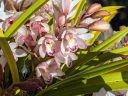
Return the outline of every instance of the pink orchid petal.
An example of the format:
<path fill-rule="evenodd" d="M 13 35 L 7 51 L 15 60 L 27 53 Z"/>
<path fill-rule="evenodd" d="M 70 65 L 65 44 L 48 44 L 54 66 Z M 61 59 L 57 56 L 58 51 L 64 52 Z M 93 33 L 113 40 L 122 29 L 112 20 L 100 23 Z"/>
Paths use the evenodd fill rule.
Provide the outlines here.
<path fill-rule="evenodd" d="M 68 15 L 70 8 L 70 7 L 72 0 L 62 0 L 62 8 L 65 15 Z"/>
<path fill-rule="evenodd" d="M 39 55 L 43 58 L 44 58 L 46 54 L 46 50 L 44 46 L 41 45 L 39 48 Z"/>
<path fill-rule="evenodd" d="M 89 24 L 89 29 L 92 30 L 96 31 L 100 31 L 104 32 L 105 30 L 105 32 L 110 30 L 110 24 L 109 23 L 105 21 L 100 20 L 98 21 L 97 21 L 93 23 L 90 25 Z"/>
<path fill-rule="evenodd" d="M 102 18 L 110 15 L 110 13 L 109 12 L 104 10 L 99 10 L 101 11 L 98 11 L 91 15 L 93 16 L 90 17 L 95 18 Z"/>
<path fill-rule="evenodd" d="M 87 9 L 86 14 L 88 15 L 93 14 L 93 13 L 98 11 L 102 8 L 101 4 L 96 3 L 94 4 L 93 4 Z"/>

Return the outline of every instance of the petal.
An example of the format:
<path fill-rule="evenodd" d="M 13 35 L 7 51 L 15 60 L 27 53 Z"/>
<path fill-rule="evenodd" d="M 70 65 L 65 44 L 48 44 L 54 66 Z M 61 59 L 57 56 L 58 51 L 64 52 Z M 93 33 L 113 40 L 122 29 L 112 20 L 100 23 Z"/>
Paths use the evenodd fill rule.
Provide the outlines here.
<path fill-rule="evenodd" d="M 20 49 L 16 49 L 14 53 L 16 57 L 22 57 L 27 56 L 27 54 L 24 50 Z"/>
<path fill-rule="evenodd" d="M 70 53 L 70 56 L 72 60 L 77 60 L 78 58 L 74 53 Z"/>
<path fill-rule="evenodd" d="M 75 42 L 77 42 L 76 39 L 72 38 L 71 39 L 70 38 L 68 42 L 69 48 L 70 48 L 72 52 L 76 52 L 78 48 L 78 44 Z"/>
<path fill-rule="evenodd" d="M 17 47 L 17 44 L 15 42 L 11 42 L 10 44 L 9 42 L 9 45 L 12 51 Z"/>
<path fill-rule="evenodd" d="M 80 0 L 72 0 L 70 7 L 70 11 L 72 11 L 73 8 L 78 4 Z"/>
<path fill-rule="evenodd" d="M 67 46 L 67 41 L 63 39 L 61 43 L 61 52 L 64 53 L 65 53 Z"/>
<path fill-rule="evenodd" d="M 108 92 L 104 95 L 107 96 L 116 96 L 116 95 L 110 92 Z"/>
<path fill-rule="evenodd" d="M 110 15 L 110 13 L 104 10 L 101 10 L 96 12 L 90 17 L 95 18 L 102 18 Z"/>
<path fill-rule="evenodd" d="M 111 30 L 110 29 L 110 24 L 109 23 L 105 21 L 100 20 L 98 21 L 97 21 L 93 23 L 90 25 L 89 26 L 90 31 L 91 30 L 98 31 L 104 31 L 102 32 L 107 31 Z"/>
<path fill-rule="evenodd" d="M 65 15 L 68 15 L 70 8 L 70 7 L 72 0 L 62 0 L 62 8 Z"/>
<path fill-rule="evenodd" d="M 82 28 L 76 28 L 77 34 L 83 34 L 88 32 L 88 29 Z"/>
<path fill-rule="evenodd" d="M 86 49 L 88 45 L 87 45 L 83 39 L 79 38 L 77 38 L 77 40 L 78 48 L 82 49 Z"/>
<path fill-rule="evenodd" d="M 0 11 L 4 11 L 5 9 L 4 2 L 2 0 L 0 3 L 1 3 L 0 6 Z"/>
<path fill-rule="evenodd" d="M 65 63 L 69 69 L 70 68 L 72 67 L 72 61 L 70 57 L 71 56 L 66 55 L 68 56 L 63 57 L 65 58 Z"/>
<path fill-rule="evenodd" d="M 89 15 L 94 13 L 95 12 L 100 10 L 102 6 L 101 5 L 101 4 L 96 3 L 94 4 L 93 4 L 87 9 L 86 14 Z"/>
<path fill-rule="evenodd" d="M 43 59 L 45 57 L 46 53 L 45 45 L 44 47 L 42 44 L 39 48 L 39 54 Z"/>
<path fill-rule="evenodd" d="M 41 73 L 38 67 L 36 67 L 36 75 L 37 77 L 41 77 Z"/>
<path fill-rule="evenodd" d="M 76 12 L 76 10 L 72 10 L 67 16 L 67 20 L 68 19 L 73 16 Z"/>
<path fill-rule="evenodd" d="M 41 37 L 38 41 L 38 45 L 42 44 L 44 42 L 45 38 L 43 37 Z"/>
<path fill-rule="evenodd" d="M 40 68 L 39 66 L 39 71 L 41 72 L 41 76 L 42 75 L 44 80 L 46 84 L 50 84 L 52 82 L 53 78 L 49 73 L 46 67 L 45 66 L 41 66 Z"/>
<path fill-rule="evenodd" d="M 55 56 L 56 63 L 57 62 L 62 63 L 66 62 L 65 61 L 63 54 L 60 52 L 58 52 Z"/>
<path fill-rule="evenodd" d="M 87 33 L 85 34 L 78 35 L 78 37 L 84 40 L 88 40 L 94 37 L 94 34 Z"/>
<path fill-rule="evenodd" d="M 46 32 L 49 32 L 50 30 L 49 25 L 46 23 L 41 23 L 42 26 L 43 24 L 43 28 L 44 27 Z"/>
<path fill-rule="evenodd" d="M 58 19 L 58 24 L 59 26 L 63 26 L 65 23 L 65 16 L 64 15 L 60 15 L 60 17 Z"/>
<path fill-rule="evenodd" d="M 48 70 L 52 76 L 53 77 L 61 76 L 64 75 L 64 74 L 61 69 L 60 66 L 60 64 L 55 61 L 57 60 L 53 59 L 50 59 L 51 62 L 50 63 L 48 67 Z"/>
<path fill-rule="evenodd" d="M 93 96 L 107 96 L 105 95 L 106 93 L 106 92 L 104 88 L 101 88 L 99 92 L 97 92 L 93 93 Z"/>
<path fill-rule="evenodd" d="M 84 19 L 80 24 L 88 24 L 88 25 L 97 21 L 101 19 L 94 19 L 89 17 L 89 18 Z"/>

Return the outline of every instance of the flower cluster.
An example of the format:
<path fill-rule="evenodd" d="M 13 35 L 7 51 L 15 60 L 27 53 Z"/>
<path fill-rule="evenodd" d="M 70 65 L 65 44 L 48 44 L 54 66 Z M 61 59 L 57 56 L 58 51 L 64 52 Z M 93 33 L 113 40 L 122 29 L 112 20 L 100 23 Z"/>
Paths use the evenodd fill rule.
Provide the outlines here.
<path fill-rule="evenodd" d="M 38 77 L 42 76 L 46 83 L 51 83 L 53 79 L 53 77 L 56 77 L 64 75 L 64 73 L 61 68 L 62 65 L 65 64 L 70 68 L 72 65 L 72 61 L 77 60 L 78 58 L 75 53 L 76 53 L 78 49 L 86 49 L 89 45 L 90 44 L 85 41 L 92 38 L 93 38 L 93 34 L 89 33 L 89 31 L 103 31 L 101 32 L 107 31 L 111 28 L 108 22 L 102 20 L 103 17 L 110 15 L 111 14 L 106 11 L 101 9 L 103 7 L 99 4 L 94 4 L 92 5 L 84 12 L 81 15 L 77 24 L 74 24 L 74 19 L 72 18 L 76 13 L 76 7 L 78 4 L 80 0 L 50 0 L 50 1 L 35 13 L 13 36 L 14 42 L 9 42 L 14 56 L 17 61 L 17 57 L 23 57 L 27 55 L 28 54 L 34 55 L 36 57 L 41 58 L 40 64 L 36 67 L 36 72 Z M 27 8 L 35 1 L 33 0 L 29 0 L 30 3 L 26 3 L 28 0 L 25 0 L 24 4 L 23 2 L 21 4 L 22 0 L 12 0 L 15 6 L 15 10 L 11 7 L 4 7 L 5 3 L 9 4 L 9 2 L 1 2 L 0 14 L 0 18 L 2 21 L 0 24 L 1 29 L 2 29 L 5 33 L 7 29 L 22 13 Z M 53 18 L 54 25 L 49 25 L 49 17 Z M 4 57 L 3 53 L 1 51 L 0 54 L 1 55 L 0 59 Z M 5 59 L 2 59 L 4 63 L 5 65 Z M 11 46 L 12 44 L 16 46 Z M 1 61 L 0 63 L 3 64 Z M 18 7 L 21 6 L 20 8 Z"/>

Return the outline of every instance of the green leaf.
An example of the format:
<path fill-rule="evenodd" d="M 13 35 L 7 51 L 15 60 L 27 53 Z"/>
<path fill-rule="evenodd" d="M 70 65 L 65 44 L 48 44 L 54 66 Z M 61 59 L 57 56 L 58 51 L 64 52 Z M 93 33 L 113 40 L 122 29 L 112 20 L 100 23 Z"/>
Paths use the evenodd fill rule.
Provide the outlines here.
<path fill-rule="evenodd" d="M 40 92 L 35 96 L 43 96 L 41 95 L 46 96 L 59 96 L 55 93 L 54 95 L 45 95 L 51 93 L 50 90 L 54 90 L 52 89 L 59 91 L 60 87 L 62 87 L 62 88 L 66 85 L 70 84 L 72 82 L 77 81 L 82 78 L 84 78 L 86 80 L 94 77 L 108 73 L 123 67 L 128 66 L 128 60 L 122 60 L 120 61 L 114 62 L 112 63 L 99 66 L 96 67 L 89 70 L 83 71 L 71 76 L 67 78 L 62 81 L 60 81 L 50 86 L 41 92 Z M 72 88 L 74 88 L 73 86 Z M 58 87 L 59 89 L 57 89 Z"/>
<path fill-rule="evenodd" d="M 76 63 L 72 66 L 74 67 L 66 71 L 66 74 L 69 75 L 75 74 L 77 72 L 81 70 L 86 70 L 91 68 L 97 65 L 100 65 L 105 63 L 109 60 L 116 58 L 123 55 L 128 55 L 128 46 L 124 46 L 126 47 L 119 48 L 112 50 L 109 52 L 104 53 L 100 54 L 100 52 L 91 52 L 87 53 L 85 56 L 82 56 L 82 53 L 79 57 L 81 58 L 79 59 L 75 62 L 73 63 Z M 82 63 L 79 63 L 80 62 Z"/>
<path fill-rule="evenodd" d="M 81 0 L 78 5 L 76 9 L 77 11 L 75 15 L 74 23 L 77 24 L 78 22 L 79 17 L 81 14 L 86 2 L 88 1 L 86 0 Z"/>
<path fill-rule="evenodd" d="M 6 58 L 8 62 L 8 63 L 11 73 L 13 81 L 14 82 L 18 82 L 19 80 L 19 76 L 16 62 L 15 61 L 14 57 L 11 50 L 9 45 L 5 38 L 4 34 L 3 33 L 1 29 L 0 31 L 0 46 L 4 53 L 4 55 Z"/>
<path fill-rule="evenodd" d="M 112 46 L 118 41 L 122 39 L 128 32 L 128 27 L 127 27 L 122 30 L 114 34 L 114 35 L 110 37 L 106 40 L 100 44 L 96 46 L 96 47 L 91 50 L 93 52 L 100 51 L 98 50 L 103 51 L 104 51 Z"/>
<path fill-rule="evenodd" d="M 80 94 L 84 94 L 96 92 L 100 90 L 101 88 L 105 88 L 105 90 L 110 90 L 108 91 L 113 90 L 113 91 L 118 90 L 124 90 L 128 89 L 128 77 L 127 79 L 128 72 L 113 72 L 115 73 L 111 73 L 100 76 L 95 77 L 87 80 L 83 78 L 82 80 L 82 78 L 78 80 L 76 80 L 72 82 L 70 82 L 65 85 L 61 86 L 57 89 L 55 90 L 51 90 L 48 92 L 42 95 L 45 96 L 75 96 Z"/>
<path fill-rule="evenodd" d="M 17 19 L 8 29 L 5 33 L 5 37 L 7 38 L 13 35 L 19 28 L 21 26 L 31 17 L 34 13 L 35 12 L 47 2 L 50 0 L 36 0 L 34 4 L 31 6 L 18 18 Z"/>

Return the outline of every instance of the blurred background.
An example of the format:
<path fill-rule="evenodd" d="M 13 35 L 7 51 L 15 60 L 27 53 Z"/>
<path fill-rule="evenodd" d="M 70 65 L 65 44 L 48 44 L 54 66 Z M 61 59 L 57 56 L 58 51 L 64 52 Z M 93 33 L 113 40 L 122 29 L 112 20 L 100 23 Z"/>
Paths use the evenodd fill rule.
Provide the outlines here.
<path fill-rule="evenodd" d="M 128 26 L 128 0 L 87 0 L 91 3 L 99 3 L 103 5 L 101 6 L 110 6 L 111 5 L 116 6 L 114 5 L 121 6 L 126 6 L 126 8 L 120 9 L 118 14 L 116 16 L 111 22 L 112 27 L 115 31 L 119 30 L 119 26 L 126 25 L 124 26 Z"/>

